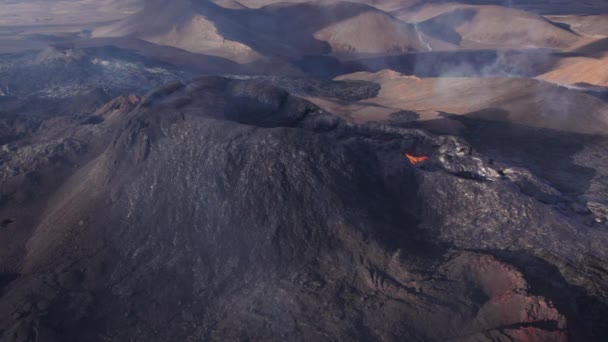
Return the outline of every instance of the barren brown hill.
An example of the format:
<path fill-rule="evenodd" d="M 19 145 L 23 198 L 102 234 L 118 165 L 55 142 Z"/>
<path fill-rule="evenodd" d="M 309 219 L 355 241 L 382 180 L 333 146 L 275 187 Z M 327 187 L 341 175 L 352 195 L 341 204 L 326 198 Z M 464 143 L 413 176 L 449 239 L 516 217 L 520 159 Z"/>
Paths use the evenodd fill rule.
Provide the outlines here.
<path fill-rule="evenodd" d="M 547 81 L 560 84 L 569 84 L 584 83 L 601 86 L 608 86 L 608 57 L 599 58 L 599 59 L 594 58 L 577 57 L 573 58 L 569 58 L 562 61 L 551 71 L 541 75 L 537 78 Z"/>
<path fill-rule="evenodd" d="M 502 6 L 526 11 L 543 15 L 570 15 L 574 14 L 583 15 L 592 15 L 600 13 L 608 13 L 608 3 L 604 0 L 589 0 L 583 1 L 561 0 L 403 0 L 407 8 L 413 4 L 420 4 L 439 5 L 447 3 L 455 3 L 471 5 L 491 5 Z M 385 3 L 394 4 L 399 2 L 399 0 L 367 0 L 381 6 Z"/>
<path fill-rule="evenodd" d="M 241 63 L 257 61 L 269 56 L 296 58 L 306 55 L 319 55 L 331 53 L 400 53 L 412 51 L 426 51 L 436 46 L 449 47 L 445 42 L 439 42 L 427 36 L 412 25 L 404 23 L 386 13 L 367 5 L 336 1 L 328 1 L 300 3 L 279 3 L 266 6 L 259 9 L 227 8 L 235 6 L 221 6 L 205 1 L 181 1 L 168 8 L 151 1 L 141 12 L 111 25 L 98 29 L 93 33 L 94 37 L 134 36 L 157 44 L 177 47 L 188 51 L 226 58 Z"/>
<path fill-rule="evenodd" d="M 407 22 L 419 23 L 429 35 L 447 40 L 456 43 L 465 48 L 494 47 L 516 47 L 520 48 L 537 47 L 563 49 L 570 47 L 578 41 L 579 37 L 575 34 L 559 27 L 541 16 L 521 10 L 491 5 L 475 5 L 451 4 L 436 4 L 420 6 L 394 12 L 397 17 Z"/>
<path fill-rule="evenodd" d="M 587 15 L 591 14 L 604 13 L 608 12 L 608 3 L 604 0 L 587 0 L 583 1 L 561 0 L 476 0 L 462 0 L 458 2 L 473 4 L 490 4 L 507 6 L 545 15 L 570 14 L 576 14 Z M 426 0 L 430 2 L 445 2 L 445 0 Z"/>
<path fill-rule="evenodd" d="M 263 57 L 249 46 L 238 41 L 228 39 L 219 32 L 216 23 L 209 16 L 196 9 L 190 1 L 177 1 L 170 6 L 161 1 L 149 1 L 141 11 L 116 23 L 97 29 L 92 33 L 94 38 L 133 36 L 156 44 L 176 47 L 191 52 L 205 54 L 225 58 L 240 63 L 248 63 L 261 60 Z"/>
<path fill-rule="evenodd" d="M 329 44 L 334 52 L 348 52 L 378 54 L 383 53 L 401 53 L 415 51 L 431 51 L 437 49 L 453 48 L 453 45 L 432 38 L 425 34 L 415 25 L 406 24 L 380 11 L 370 10 L 359 15 L 333 24 L 315 33 L 314 37 Z"/>
<path fill-rule="evenodd" d="M 370 5 L 384 11 L 391 11 L 399 9 L 403 9 L 424 2 L 421 0 L 352 0 L 348 2 Z M 310 1 L 308 0 L 285 0 L 281 1 L 271 0 L 242 0 L 241 3 L 250 8 L 260 8 L 272 4 L 279 2 L 288 3 L 302 3 Z M 324 0 L 329 2 L 333 0 Z"/>
<path fill-rule="evenodd" d="M 537 77 L 550 82 L 561 84 L 571 84 L 584 83 L 599 86 L 608 86 L 608 38 L 600 39 L 585 39 L 580 46 L 577 46 L 563 54 L 564 57 L 559 60 L 551 69 Z"/>
<path fill-rule="evenodd" d="M 566 25 L 570 29 L 581 35 L 588 36 L 594 38 L 608 37 L 608 14 L 601 14 L 597 15 L 565 15 L 547 16 L 552 22 L 559 23 Z"/>
<path fill-rule="evenodd" d="M 378 73 L 362 72 L 338 77 L 339 80 L 363 80 L 375 82 L 382 86 L 379 95 L 374 98 L 344 105 L 328 99 L 310 99 L 315 103 L 331 111 L 340 113 L 357 121 L 381 121 L 391 119 L 390 115 L 404 110 L 417 112 L 422 120 L 436 119 L 441 112 L 456 114 L 466 114 L 491 108 L 500 110 L 509 115 L 493 118 L 496 120 L 532 126 L 579 133 L 602 134 L 608 131 L 608 105 L 604 101 L 589 95 L 545 82 L 524 78 L 475 78 L 457 77 L 435 78 L 419 78 L 400 74 L 393 71 L 386 70 Z"/>

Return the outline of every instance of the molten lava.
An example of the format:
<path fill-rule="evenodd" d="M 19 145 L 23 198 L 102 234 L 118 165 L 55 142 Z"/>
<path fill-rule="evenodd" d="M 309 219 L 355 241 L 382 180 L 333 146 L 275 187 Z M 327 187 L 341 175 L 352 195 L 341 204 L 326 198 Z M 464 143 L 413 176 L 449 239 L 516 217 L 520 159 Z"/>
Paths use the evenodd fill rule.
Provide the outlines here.
<path fill-rule="evenodd" d="M 428 156 L 414 156 L 407 153 L 405 153 L 405 155 L 408 159 L 412 165 L 416 165 L 424 162 L 430 159 L 429 158 Z"/>

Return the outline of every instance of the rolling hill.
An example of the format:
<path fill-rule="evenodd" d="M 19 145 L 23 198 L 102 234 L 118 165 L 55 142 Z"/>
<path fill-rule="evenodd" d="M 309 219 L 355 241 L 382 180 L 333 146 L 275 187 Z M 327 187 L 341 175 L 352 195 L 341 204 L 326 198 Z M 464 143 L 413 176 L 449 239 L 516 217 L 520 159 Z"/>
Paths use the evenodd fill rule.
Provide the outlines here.
<path fill-rule="evenodd" d="M 371 6 L 340 1 L 272 4 L 258 9 L 230 9 L 207 2 L 180 1 L 167 10 L 160 11 L 157 4 L 150 1 L 142 11 L 116 23 L 94 30 L 93 37 L 109 37 L 132 36 L 158 44 L 171 46 L 198 53 L 221 57 L 241 63 L 257 61 L 267 57 L 278 56 L 293 59 L 308 55 L 321 55 L 335 53 L 372 54 L 402 53 L 416 51 L 427 51 L 436 47 L 451 48 L 450 44 L 429 37 L 415 25 L 407 24 Z"/>
<path fill-rule="evenodd" d="M 521 10 L 491 5 L 466 5 L 449 3 L 418 6 L 394 12 L 395 16 L 404 21 L 419 23 L 425 32 L 434 37 L 443 39 L 457 44 L 463 48 L 494 48 L 498 47 L 525 48 L 537 47 L 557 49 L 564 49 L 572 46 L 580 39 L 576 34 L 559 27 L 541 16 Z"/>

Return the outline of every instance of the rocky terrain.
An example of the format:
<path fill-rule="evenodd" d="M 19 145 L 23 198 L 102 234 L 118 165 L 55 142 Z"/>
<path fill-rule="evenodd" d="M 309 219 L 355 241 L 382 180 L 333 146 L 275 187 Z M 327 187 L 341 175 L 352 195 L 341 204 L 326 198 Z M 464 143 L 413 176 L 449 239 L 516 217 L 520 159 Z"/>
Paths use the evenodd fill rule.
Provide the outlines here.
<path fill-rule="evenodd" d="M 101 1 L 0 1 L 0 41 L 11 42 L 0 46 L 0 341 L 603 341 L 608 337 L 608 92 L 605 37 L 597 34 L 607 10 L 592 0 L 578 6 L 566 1 L 466 1 L 456 4 L 445 1 L 266 1 Z M 101 7 L 98 20 L 79 20 L 96 6 Z M 42 23 L 18 21 L 28 14 L 48 18 Z"/>
<path fill-rule="evenodd" d="M 545 340 L 562 340 L 569 333 L 581 338 L 604 333 L 603 306 L 589 298 L 605 297 L 600 260 L 604 259 L 605 227 L 585 222 L 605 218 L 583 210 L 584 205 L 523 169 L 492 161 L 462 139 L 388 125 L 348 123 L 280 89 L 260 83 L 207 76 L 184 84 L 175 82 L 139 98 L 119 97 L 89 116 L 52 118 L 35 128 L 22 121 L 24 139 L 6 141 L 3 158 L 3 205 L 3 237 L 12 239 L 12 249 L 3 251 L 2 269 L 9 283 L 4 286 L 1 305 L 3 334 L 9 341 L 37 337 L 59 340 L 125 340 L 268 339 L 348 339 L 356 336 L 377 339 L 515 338 L 540 335 Z M 402 152 L 431 155 L 432 161 L 419 167 L 410 166 Z M 326 319 L 318 320 L 321 309 Z"/>

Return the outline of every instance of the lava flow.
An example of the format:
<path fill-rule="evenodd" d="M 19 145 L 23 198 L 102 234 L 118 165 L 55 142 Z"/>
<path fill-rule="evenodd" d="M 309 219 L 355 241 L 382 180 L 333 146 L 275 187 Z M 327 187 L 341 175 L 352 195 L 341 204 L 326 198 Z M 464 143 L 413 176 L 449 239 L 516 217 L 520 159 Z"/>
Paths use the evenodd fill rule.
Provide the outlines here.
<path fill-rule="evenodd" d="M 405 153 L 405 155 L 408 159 L 412 165 L 416 165 L 424 162 L 430 159 L 429 158 L 428 156 L 414 156 L 407 153 Z"/>

